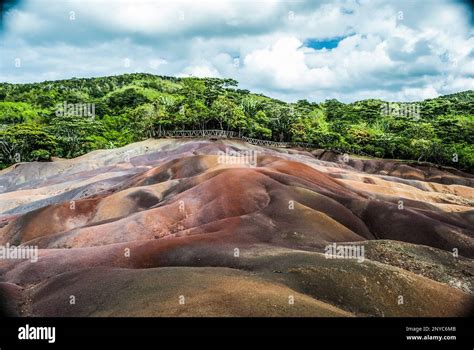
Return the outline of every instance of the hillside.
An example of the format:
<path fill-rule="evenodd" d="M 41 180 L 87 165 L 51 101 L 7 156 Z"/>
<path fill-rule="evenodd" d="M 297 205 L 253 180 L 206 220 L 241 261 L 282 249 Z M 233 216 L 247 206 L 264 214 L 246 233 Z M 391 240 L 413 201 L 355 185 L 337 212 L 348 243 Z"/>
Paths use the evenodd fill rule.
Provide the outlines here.
<path fill-rule="evenodd" d="M 164 130 L 191 129 L 219 129 L 232 130 L 249 137 L 278 141 L 309 142 L 320 148 L 333 149 L 353 154 L 362 154 L 382 158 L 426 161 L 471 172 L 474 168 L 474 91 L 468 91 L 415 103 L 389 103 L 378 100 L 367 100 L 346 104 L 333 100 L 317 103 L 302 100 L 295 103 L 287 103 L 237 88 L 237 82 L 231 79 L 208 79 L 166 77 L 147 74 L 126 74 L 117 76 L 83 79 L 72 79 L 29 84 L 0 84 L 0 166 L 4 167 L 22 161 L 49 161 L 52 157 L 73 158 L 97 149 L 115 148 L 146 139 Z M 77 108 L 71 113 L 57 113 L 61 108 L 67 111 L 70 105 L 83 106 L 88 115 Z"/>

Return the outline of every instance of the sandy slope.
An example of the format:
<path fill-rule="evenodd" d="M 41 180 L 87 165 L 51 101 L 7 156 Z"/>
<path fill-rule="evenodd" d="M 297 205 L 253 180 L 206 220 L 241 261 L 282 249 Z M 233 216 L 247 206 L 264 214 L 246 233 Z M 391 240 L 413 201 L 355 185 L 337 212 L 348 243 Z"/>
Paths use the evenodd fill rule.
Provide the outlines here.
<path fill-rule="evenodd" d="M 345 159 L 334 153 L 318 151 L 276 150 L 249 145 L 239 141 L 162 140 L 149 140 L 113 150 L 96 151 L 75 159 L 43 163 L 19 164 L 0 172 L 0 244 L 31 245 L 40 247 L 39 261 L 0 260 L 0 303 L 3 313 L 12 315 L 63 316 L 337 316 L 364 315 L 389 316 L 462 316 L 472 313 L 474 300 L 474 176 L 456 171 L 381 160 Z M 362 262 L 352 259 L 326 259 L 323 248 L 334 242 L 363 245 L 366 259 Z M 240 158 L 228 158 L 223 162 L 218 151 L 256 151 L 257 165 L 239 163 Z M 76 304 L 69 303 L 72 295 Z"/>

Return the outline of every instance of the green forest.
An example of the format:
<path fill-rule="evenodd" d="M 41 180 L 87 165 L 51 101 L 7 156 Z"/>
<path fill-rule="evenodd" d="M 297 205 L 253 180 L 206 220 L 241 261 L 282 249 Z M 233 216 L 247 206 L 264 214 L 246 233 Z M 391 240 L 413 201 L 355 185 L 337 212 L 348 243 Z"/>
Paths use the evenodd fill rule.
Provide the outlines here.
<path fill-rule="evenodd" d="M 199 129 L 218 129 L 235 131 L 248 137 L 278 141 L 311 142 L 315 147 L 385 158 L 430 162 L 472 172 L 474 168 L 474 90 L 467 91 L 413 103 L 388 103 L 382 100 L 372 99 L 346 104 L 333 99 L 318 103 L 302 100 L 291 104 L 238 88 L 238 83 L 233 79 L 167 77 L 148 74 L 126 74 L 117 76 L 51 81 L 27 84 L 0 83 L 0 168 L 19 162 L 32 161 L 49 161 L 52 157 L 69 158 L 84 154 L 92 150 L 118 147 L 155 136 L 164 130 Z M 66 104 L 91 104 L 94 113 L 83 115 L 75 113 L 58 113 L 58 107 Z"/>

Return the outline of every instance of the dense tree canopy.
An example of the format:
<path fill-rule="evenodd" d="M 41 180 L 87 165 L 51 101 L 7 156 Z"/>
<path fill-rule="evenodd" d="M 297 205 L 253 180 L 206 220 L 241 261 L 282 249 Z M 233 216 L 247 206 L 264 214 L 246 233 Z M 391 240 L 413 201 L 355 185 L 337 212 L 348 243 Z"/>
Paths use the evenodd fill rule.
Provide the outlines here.
<path fill-rule="evenodd" d="M 237 82 L 231 79 L 162 77 L 148 74 L 127 74 L 118 76 L 84 79 L 72 79 L 29 84 L 0 84 L 0 166 L 4 167 L 19 161 L 47 160 L 53 157 L 74 157 L 95 149 L 117 147 L 156 135 L 164 130 L 187 129 L 215 129 L 232 130 L 246 136 L 277 141 L 297 141 L 313 143 L 318 147 L 382 157 L 434 162 L 470 171 L 474 170 L 474 91 L 468 91 L 414 103 L 390 103 L 373 99 L 348 104 L 332 99 L 319 104 L 303 100 L 287 103 L 237 88 Z M 94 104 L 95 116 L 57 113 L 58 104 Z"/>

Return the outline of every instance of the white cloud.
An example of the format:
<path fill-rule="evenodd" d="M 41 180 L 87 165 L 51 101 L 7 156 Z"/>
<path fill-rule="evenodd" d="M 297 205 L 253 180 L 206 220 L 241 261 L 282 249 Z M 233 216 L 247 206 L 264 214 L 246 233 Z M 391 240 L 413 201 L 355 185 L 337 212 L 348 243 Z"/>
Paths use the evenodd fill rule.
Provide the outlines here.
<path fill-rule="evenodd" d="M 178 74 L 178 76 L 186 77 L 187 76 L 200 77 L 198 78 L 209 77 L 220 77 L 220 75 L 218 71 L 213 67 L 208 65 L 194 65 L 196 66 L 191 66 L 185 67 L 182 73 Z"/>
<path fill-rule="evenodd" d="M 305 58 L 305 53 L 313 51 L 312 49 L 304 48 L 299 40 L 293 37 L 282 37 L 275 42 L 271 47 L 256 50 L 248 54 L 244 59 L 244 73 L 258 85 L 262 82 L 272 82 L 275 88 L 302 91 L 313 86 L 327 87 L 334 84 L 334 75 L 327 66 L 311 68 L 307 66 Z"/>
<path fill-rule="evenodd" d="M 168 61 L 164 59 L 158 58 L 156 59 L 151 59 L 148 61 L 149 65 L 151 68 L 156 70 L 157 69 L 161 67 L 159 66 L 165 65 L 169 62 Z"/>
<path fill-rule="evenodd" d="M 21 34 L 25 34 L 31 32 L 38 32 L 48 28 L 48 22 L 35 13 L 27 12 L 15 9 L 14 9 L 9 12 L 9 19 L 12 25 L 15 29 L 16 33 Z"/>

